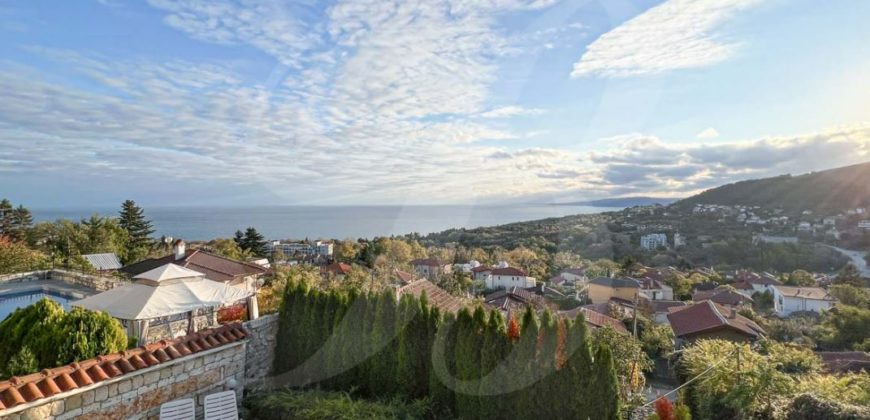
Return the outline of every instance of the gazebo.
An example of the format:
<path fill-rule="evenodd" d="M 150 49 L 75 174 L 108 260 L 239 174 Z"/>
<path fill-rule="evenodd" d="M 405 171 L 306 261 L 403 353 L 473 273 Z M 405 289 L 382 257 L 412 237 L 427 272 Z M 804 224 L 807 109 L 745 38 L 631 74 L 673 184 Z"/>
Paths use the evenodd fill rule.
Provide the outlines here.
<path fill-rule="evenodd" d="M 240 303 L 252 297 L 253 292 L 206 279 L 204 274 L 170 263 L 135 276 L 133 282 L 71 303 L 70 305 L 96 311 L 103 311 L 120 320 L 127 328 L 128 336 L 138 337 L 140 344 L 186 334 L 217 323 L 216 312 L 219 307 Z"/>

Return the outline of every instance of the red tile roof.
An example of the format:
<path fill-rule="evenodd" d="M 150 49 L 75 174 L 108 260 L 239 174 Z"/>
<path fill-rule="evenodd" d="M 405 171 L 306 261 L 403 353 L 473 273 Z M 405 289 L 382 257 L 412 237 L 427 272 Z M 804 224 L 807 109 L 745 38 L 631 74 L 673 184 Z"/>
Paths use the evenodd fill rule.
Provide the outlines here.
<path fill-rule="evenodd" d="M 420 279 L 398 289 L 396 294 L 400 297 L 404 294 L 410 294 L 419 298 L 425 292 L 430 305 L 438 308 L 442 313 L 447 312 L 455 313 L 470 305 L 470 301 L 451 295 L 451 294 L 425 279 Z"/>
<path fill-rule="evenodd" d="M 143 369 L 192 354 L 246 339 L 250 335 L 241 324 L 236 323 L 198 332 L 193 334 L 171 340 L 164 340 L 137 348 L 94 358 L 59 367 L 44 370 L 40 372 L 12 378 L 0 382 L 0 410 L 3 410 L 109 379 Z"/>
<path fill-rule="evenodd" d="M 415 277 L 413 274 L 403 271 L 397 269 L 395 272 L 396 275 L 402 283 L 406 284 L 410 283 L 414 281 Z"/>
<path fill-rule="evenodd" d="M 493 270 L 492 267 L 481 265 L 482 266 L 475 267 L 470 270 L 475 273 L 482 272 L 491 271 Z"/>
<path fill-rule="evenodd" d="M 676 337 L 682 337 L 723 328 L 729 328 L 753 337 L 764 335 L 764 330 L 754 322 L 721 305 L 706 300 L 691 306 L 685 307 L 673 307 L 668 309 L 672 311 L 667 316 Z"/>
<path fill-rule="evenodd" d="M 696 291 L 693 295 L 692 300 L 698 302 L 706 300 L 710 300 L 721 305 L 730 305 L 735 306 L 747 303 L 753 302 L 753 299 L 742 294 L 731 290 L 712 290 L 710 291 Z"/>
<path fill-rule="evenodd" d="M 628 331 L 622 322 L 614 318 L 593 310 L 581 307 L 580 307 L 565 311 L 560 312 L 560 315 L 575 319 L 581 313 L 583 313 L 585 318 L 586 323 L 595 328 L 611 327 L 616 331 L 621 333 L 628 334 Z"/>
<path fill-rule="evenodd" d="M 344 275 L 351 271 L 352 266 L 344 263 L 334 263 L 321 267 L 320 272 L 324 274 L 330 273 L 336 275 Z"/>
<path fill-rule="evenodd" d="M 492 270 L 491 274 L 494 275 L 517 276 L 525 277 L 529 275 L 525 271 L 515 267 L 506 267 L 502 268 L 497 268 Z"/>
<path fill-rule="evenodd" d="M 265 274 L 269 270 L 256 264 L 234 260 L 198 249 L 192 249 L 186 251 L 184 256 L 176 261 L 174 254 L 158 258 L 148 259 L 123 267 L 120 271 L 132 277 L 158 267 L 171 263 L 203 273 L 210 280 L 222 282 L 228 282 L 253 275 Z"/>

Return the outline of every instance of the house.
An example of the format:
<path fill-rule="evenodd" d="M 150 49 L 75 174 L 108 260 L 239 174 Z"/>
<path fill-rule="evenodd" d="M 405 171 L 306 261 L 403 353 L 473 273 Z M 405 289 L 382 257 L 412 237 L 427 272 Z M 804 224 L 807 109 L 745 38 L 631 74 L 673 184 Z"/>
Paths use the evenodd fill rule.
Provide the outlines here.
<path fill-rule="evenodd" d="M 514 267 L 506 267 L 502 268 L 497 268 L 493 269 L 485 281 L 487 289 L 506 289 L 516 287 L 525 288 L 536 287 L 536 282 L 535 278 L 529 276 L 524 270 Z"/>
<path fill-rule="evenodd" d="M 709 300 L 715 303 L 732 308 L 737 308 L 746 304 L 751 304 L 753 299 L 738 291 L 727 289 L 715 289 L 708 291 L 695 291 L 693 295 L 692 300 L 697 303 L 702 301 Z"/>
<path fill-rule="evenodd" d="M 487 277 L 491 274 L 493 268 L 485 265 L 481 265 L 471 269 L 472 276 L 474 281 L 485 281 Z"/>
<path fill-rule="evenodd" d="M 323 265 L 320 269 L 321 276 L 327 276 L 331 275 L 336 277 L 340 277 L 347 274 L 352 270 L 352 266 L 348 264 L 338 262 L 324 266 Z"/>
<path fill-rule="evenodd" d="M 585 269 L 579 268 L 567 268 L 569 269 L 562 270 L 559 276 L 567 280 L 572 284 L 577 283 L 585 283 L 589 280 L 586 274 Z"/>
<path fill-rule="evenodd" d="M 565 287 L 572 283 L 566 278 L 560 275 L 559 276 L 555 276 L 550 278 L 547 282 L 552 286 Z"/>
<path fill-rule="evenodd" d="M 667 315 L 673 310 L 670 308 L 677 308 L 684 307 L 688 305 L 686 302 L 673 300 L 657 300 L 648 302 L 648 313 L 656 324 L 668 324 Z"/>
<path fill-rule="evenodd" d="M 608 302 L 612 298 L 618 298 L 630 302 L 634 302 L 637 298 L 640 288 L 639 281 L 628 278 L 617 278 L 599 277 L 589 281 L 587 291 L 588 297 L 593 304 Z"/>
<path fill-rule="evenodd" d="M 406 285 L 411 283 L 415 280 L 415 276 L 411 273 L 396 269 L 395 272 L 396 276 L 401 284 Z"/>
<path fill-rule="evenodd" d="M 761 274 L 746 270 L 738 270 L 734 276 L 734 282 L 739 283 L 744 282 L 752 285 L 753 293 L 758 292 L 763 292 L 771 289 L 773 286 L 777 286 L 782 284 L 776 277 L 768 273 L 763 273 Z"/>
<path fill-rule="evenodd" d="M 542 312 L 546 309 L 555 310 L 557 308 L 547 302 L 543 297 L 523 288 L 517 287 L 510 288 L 496 291 L 485 296 L 484 301 L 488 307 L 502 311 L 506 319 L 510 319 L 511 316 L 521 317 L 525 310 L 530 307 L 537 312 Z"/>
<path fill-rule="evenodd" d="M 333 255 L 333 250 L 334 246 L 331 242 L 323 241 L 316 241 L 314 244 L 302 242 L 292 243 L 287 243 L 279 241 L 272 241 L 266 245 L 267 249 L 271 254 L 279 251 L 287 257 L 291 257 L 295 255 L 319 255 L 329 257 Z"/>
<path fill-rule="evenodd" d="M 269 270 L 257 264 L 234 260 L 198 249 L 186 249 L 186 244 L 182 239 L 178 239 L 173 242 L 173 254 L 158 258 L 151 258 L 123 267 L 120 271 L 128 276 L 133 277 L 170 263 L 202 273 L 209 280 L 225 283 L 238 287 L 249 288 L 257 288 L 259 277 L 269 272 Z"/>
<path fill-rule="evenodd" d="M 101 253 L 99 254 L 86 254 L 82 256 L 94 269 L 101 272 L 121 270 L 122 265 L 119 259 L 115 253 Z"/>
<path fill-rule="evenodd" d="M 640 292 L 644 294 L 649 299 L 654 301 L 657 300 L 672 300 L 674 299 L 672 287 L 668 286 L 662 281 L 647 277 L 645 277 L 638 280 L 640 287 Z"/>
<path fill-rule="evenodd" d="M 472 273 L 472 269 L 481 265 L 478 261 L 472 260 L 466 263 L 459 263 L 453 264 L 453 270 L 464 273 Z"/>
<path fill-rule="evenodd" d="M 654 250 L 661 246 L 663 247 L 667 246 L 667 238 L 666 234 L 662 233 L 655 233 L 641 236 L 640 240 L 640 244 L 641 248 L 648 250 Z"/>
<path fill-rule="evenodd" d="M 686 245 L 686 239 L 679 233 L 675 233 L 673 236 L 673 245 L 675 249 L 682 247 Z"/>
<path fill-rule="evenodd" d="M 452 264 L 442 262 L 436 259 L 428 258 L 424 259 L 416 259 L 409 262 L 418 276 L 431 279 L 441 274 L 452 273 Z"/>
<path fill-rule="evenodd" d="M 675 335 L 678 347 L 688 344 L 700 339 L 720 339 L 738 342 L 749 342 L 754 341 L 764 336 L 765 331 L 753 321 L 738 314 L 737 311 L 717 304 L 708 300 L 689 306 L 672 308 L 667 318 Z"/>
<path fill-rule="evenodd" d="M 777 285 L 772 288 L 774 300 L 774 313 L 779 316 L 785 317 L 795 312 L 812 312 L 821 313 L 822 311 L 829 310 L 835 305 L 836 301 L 825 289 L 817 287 L 798 287 Z"/>
<path fill-rule="evenodd" d="M 565 311 L 560 311 L 558 315 L 575 320 L 579 314 L 583 313 L 586 324 L 591 328 L 594 329 L 609 327 L 622 334 L 629 334 L 629 332 L 621 321 L 615 318 L 609 316 L 583 307 L 580 307 Z"/>
<path fill-rule="evenodd" d="M 429 281 L 425 279 L 419 279 L 397 289 L 397 299 L 401 299 L 402 295 L 409 294 L 418 298 L 425 293 L 428 303 L 433 307 L 437 307 L 442 313 L 454 313 L 458 312 L 463 308 L 470 306 L 471 302 L 469 300 L 454 296 Z"/>
<path fill-rule="evenodd" d="M 633 302 L 628 302 L 621 299 L 615 298 L 606 302 L 595 304 L 591 304 L 583 305 L 582 307 L 589 310 L 615 318 L 629 318 L 634 316 L 634 312 L 635 310 Z"/>
<path fill-rule="evenodd" d="M 866 220 L 863 220 L 859 221 L 857 226 L 859 229 L 870 230 L 870 219 Z"/>

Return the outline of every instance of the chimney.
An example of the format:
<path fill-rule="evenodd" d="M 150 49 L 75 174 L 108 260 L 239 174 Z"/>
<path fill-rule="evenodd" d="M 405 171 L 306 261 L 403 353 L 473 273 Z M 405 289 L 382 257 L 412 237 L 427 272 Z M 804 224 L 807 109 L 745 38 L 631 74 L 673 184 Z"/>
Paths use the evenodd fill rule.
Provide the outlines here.
<path fill-rule="evenodd" d="M 186 243 L 181 239 L 179 239 L 174 242 L 173 247 L 174 260 L 178 261 L 179 260 L 184 258 L 186 253 Z"/>

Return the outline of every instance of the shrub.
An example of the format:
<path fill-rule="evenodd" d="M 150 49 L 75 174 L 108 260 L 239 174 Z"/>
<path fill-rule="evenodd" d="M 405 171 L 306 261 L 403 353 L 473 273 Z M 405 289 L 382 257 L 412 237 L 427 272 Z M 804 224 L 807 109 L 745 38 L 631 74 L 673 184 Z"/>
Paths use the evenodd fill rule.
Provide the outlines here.
<path fill-rule="evenodd" d="M 317 390 L 304 391 L 284 390 L 269 394 L 255 394 L 245 399 L 244 406 L 249 411 L 246 417 L 267 420 L 317 420 L 396 419 L 411 419 L 431 417 L 429 404 L 428 400 L 418 400 L 411 403 L 404 403 L 396 399 L 388 401 L 369 401 L 351 398 L 350 394 L 345 392 L 328 392 Z"/>
<path fill-rule="evenodd" d="M 217 312 L 217 320 L 219 324 L 223 324 L 227 323 L 243 321 L 246 316 L 246 309 L 245 305 L 238 304 L 231 306 L 220 308 Z"/>
<path fill-rule="evenodd" d="M 857 420 L 866 419 L 870 418 L 870 408 L 844 404 L 822 399 L 811 394 L 802 394 L 797 397 L 791 402 L 787 408 L 787 420 L 809 420 L 824 419 Z"/>
<path fill-rule="evenodd" d="M 17 309 L 0 323 L 0 376 L 8 376 L 29 373 L 44 368 L 50 368 L 106 354 L 124 350 L 128 342 L 124 329 L 119 322 L 106 313 L 89 311 L 77 308 L 66 314 L 57 302 L 44 298 L 30 306 Z"/>

